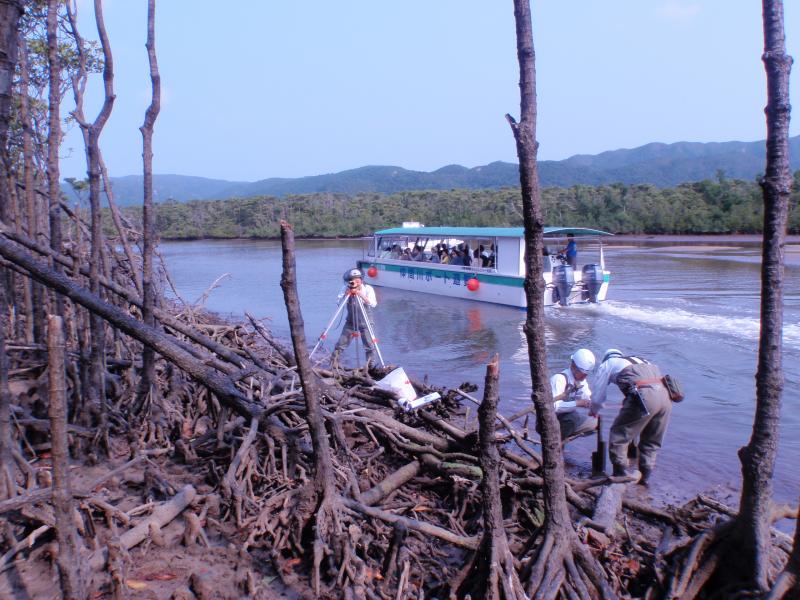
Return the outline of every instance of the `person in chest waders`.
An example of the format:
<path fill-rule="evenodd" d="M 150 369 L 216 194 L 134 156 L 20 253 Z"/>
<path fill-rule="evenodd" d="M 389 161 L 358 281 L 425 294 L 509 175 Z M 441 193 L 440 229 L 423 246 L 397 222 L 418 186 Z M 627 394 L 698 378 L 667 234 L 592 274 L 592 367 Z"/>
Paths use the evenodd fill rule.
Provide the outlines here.
<path fill-rule="evenodd" d="M 620 350 L 608 349 L 593 379 L 594 396 L 590 413 L 596 415 L 604 405 L 609 384 L 616 384 L 625 396 L 622 407 L 611 428 L 609 439 L 609 454 L 615 476 L 627 475 L 629 445 L 638 437 L 638 467 L 641 474 L 639 484 L 647 486 L 670 419 L 672 404 L 668 392 L 662 381 L 662 374 L 657 366 L 637 356 L 624 356 Z"/>
<path fill-rule="evenodd" d="M 345 272 L 343 276 L 345 286 L 337 297 L 340 302 L 347 295 L 346 321 L 331 356 L 331 368 L 338 368 L 341 352 L 346 349 L 354 338 L 360 337 L 364 345 L 368 367 L 375 359 L 375 345 L 369 330 L 372 326 L 370 310 L 378 305 L 373 287 L 363 283 L 363 274 L 360 269 L 354 268 Z M 362 305 L 365 310 L 361 310 Z M 367 324 L 367 319 L 371 320 Z"/>

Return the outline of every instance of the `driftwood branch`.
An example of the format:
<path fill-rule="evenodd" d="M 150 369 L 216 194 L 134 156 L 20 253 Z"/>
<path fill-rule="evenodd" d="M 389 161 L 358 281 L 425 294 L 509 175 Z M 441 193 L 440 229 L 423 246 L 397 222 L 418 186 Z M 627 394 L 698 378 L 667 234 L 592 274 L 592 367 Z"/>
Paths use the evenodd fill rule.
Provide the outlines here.
<path fill-rule="evenodd" d="M 174 519 L 193 502 L 197 494 L 193 486 L 186 485 L 168 501 L 157 506 L 150 515 L 135 526 L 119 536 L 119 544 L 125 550 L 129 550 L 144 541 L 149 535 L 152 527 L 162 528 Z M 104 548 L 92 554 L 88 561 L 90 568 L 95 571 L 102 569 L 108 559 L 108 549 Z"/>

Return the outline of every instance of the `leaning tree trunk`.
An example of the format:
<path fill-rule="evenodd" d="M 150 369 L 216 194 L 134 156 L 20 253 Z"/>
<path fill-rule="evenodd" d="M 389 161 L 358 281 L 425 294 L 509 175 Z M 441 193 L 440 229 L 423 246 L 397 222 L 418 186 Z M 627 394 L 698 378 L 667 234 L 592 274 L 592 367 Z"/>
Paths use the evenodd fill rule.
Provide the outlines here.
<path fill-rule="evenodd" d="M 740 502 L 739 529 L 742 543 L 737 550 L 749 578 L 757 589 L 764 590 L 768 585 L 773 470 L 777 452 L 782 391 L 783 387 L 782 349 L 784 247 L 792 180 L 789 159 L 789 75 L 793 59 L 786 54 L 782 0 L 763 0 L 763 13 L 765 48 L 763 56 L 767 78 L 768 99 L 766 109 L 767 133 L 765 174 L 760 183 L 763 191 L 764 211 L 761 287 L 761 324 L 756 382 L 756 412 L 750 441 L 739 453 L 742 465 L 743 483 Z"/>
<path fill-rule="evenodd" d="M 510 115 L 506 115 L 514 134 L 519 160 L 525 236 L 525 252 L 526 272 L 524 286 L 527 303 L 526 320 L 524 326 L 527 342 L 533 391 L 532 396 L 538 420 L 541 424 L 543 489 L 545 516 L 542 538 L 534 556 L 524 571 L 526 590 L 538 598 L 554 598 L 563 589 L 565 593 L 586 597 L 592 594 L 587 586 L 587 579 L 604 598 L 614 596 L 599 565 L 588 550 L 579 540 L 573 528 L 566 498 L 565 474 L 559 427 L 548 381 L 544 317 L 544 286 L 542 256 L 544 227 L 537 164 L 536 118 L 537 114 L 535 61 L 529 0 L 514 0 L 518 58 L 520 70 L 521 115 L 519 124 Z"/>
<path fill-rule="evenodd" d="M 11 433 L 11 396 L 8 377 L 9 371 L 9 364 L 5 341 L 7 328 L 6 324 L 7 304 L 5 287 L 0 284 L 0 500 L 10 498 L 16 494 L 16 486 L 14 476 L 15 471 L 12 460 L 11 447 L 12 440 Z"/>
<path fill-rule="evenodd" d="M 19 49 L 20 97 L 18 112 L 19 119 L 22 130 L 22 146 L 24 193 L 28 231 L 28 237 L 40 241 L 40 233 L 38 213 L 36 205 L 35 175 L 32 125 L 30 113 L 30 100 L 28 92 L 30 80 L 28 61 L 27 43 L 26 39 L 20 39 Z M 30 343 L 38 343 L 43 340 L 44 332 L 44 320 L 45 312 L 43 304 L 43 288 L 38 284 L 29 279 L 24 282 L 26 330 L 26 337 Z M 18 216 L 18 227 L 23 223 L 20 209 Z"/>
<path fill-rule="evenodd" d="M 115 97 L 113 89 L 113 59 L 109 41 L 105 28 L 102 7 L 102 0 L 94 0 L 94 7 L 96 24 L 103 52 L 104 62 L 103 74 L 104 88 L 104 102 L 94 123 L 88 126 L 87 139 L 87 160 L 91 214 L 90 288 L 93 294 L 101 296 L 100 275 L 103 241 L 100 200 L 101 192 L 101 176 L 99 138 L 112 110 Z M 108 450 L 107 431 L 108 427 L 105 388 L 105 324 L 97 314 L 92 313 L 90 317 L 90 332 L 91 340 L 89 397 L 91 405 L 97 407 L 100 412 L 100 427 L 98 433 L 98 441 Z M 87 123 L 82 123 L 81 127 L 86 127 Z"/>
<path fill-rule="evenodd" d="M 165 334 L 145 325 L 131 316 L 128 311 L 112 305 L 73 282 L 63 273 L 57 272 L 7 239 L 4 235 L 0 235 L 0 256 L 20 267 L 36 280 L 97 315 L 122 332 L 143 344 L 151 346 L 156 352 L 207 387 L 218 396 L 223 403 L 246 418 L 260 418 L 264 407 L 251 401 L 236 387 L 233 379 L 216 371 L 206 360 L 200 360 Z"/>
<path fill-rule="evenodd" d="M 13 81 L 13 76 L 17 59 L 17 53 L 19 34 L 19 24 L 23 11 L 22 1 L 16 0 L 0 0 L 0 147 L 4 153 L 4 161 L 8 158 L 5 152 L 7 148 L 7 138 L 10 121 Z M 9 163 L 4 163 L 5 168 Z"/>
<path fill-rule="evenodd" d="M 10 122 L 13 76 L 17 59 L 20 19 L 23 12 L 22 3 L 14 0 L 0 0 L 0 167 L 7 174 L 9 173 L 8 134 Z M 8 315 L 6 293 L 9 289 L 10 271 L 0 267 L 0 499 L 17 493 L 12 477 L 10 421 L 10 393 L 8 389 L 8 365 L 5 347 L 5 336 L 8 329 L 7 319 Z M 9 186 L 0 185 L 0 214 L 11 202 Z"/>
<path fill-rule="evenodd" d="M 49 69 L 49 119 L 47 167 L 48 178 L 49 212 L 50 240 L 51 246 L 56 253 L 61 253 L 62 249 L 61 212 L 60 207 L 61 193 L 60 189 L 59 152 L 61 143 L 60 110 L 61 93 L 60 89 L 61 71 L 58 42 L 58 16 L 59 0 L 49 0 L 47 16 L 48 59 Z M 64 300 L 56 294 L 54 300 L 54 313 L 60 316 L 64 316 Z M 59 266 L 54 265 L 57 271 Z"/>
<path fill-rule="evenodd" d="M 143 319 L 147 325 L 154 327 L 156 322 L 153 313 L 155 298 L 153 275 L 153 259 L 155 239 L 153 196 L 153 159 L 152 142 L 154 125 L 160 110 L 160 77 L 155 49 L 154 19 L 155 15 L 155 0 L 148 0 L 147 37 L 146 47 L 149 61 L 152 92 L 151 102 L 146 112 L 143 125 L 140 129 L 143 139 L 143 265 L 142 269 Z M 136 405 L 140 409 L 145 403 L 147 397 L 155 393 L 155 354 L 149 347 L 145 347 L 143 353 L 143 364 Z"/>

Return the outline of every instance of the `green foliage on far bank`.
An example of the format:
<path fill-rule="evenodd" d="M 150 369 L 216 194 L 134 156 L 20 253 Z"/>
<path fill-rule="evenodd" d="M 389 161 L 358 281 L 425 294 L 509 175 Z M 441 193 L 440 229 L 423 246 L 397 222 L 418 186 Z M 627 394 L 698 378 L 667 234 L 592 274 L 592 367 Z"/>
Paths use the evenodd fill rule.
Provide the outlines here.
<path fill-rule="evenodd" d="M 378 229 L 400 225 L 404 221 L 418 221 L 430 226 L 522 226 L 521 195 L 516 187 L 497 190 L 461 190 L 400 192 L 392 194 L 365 193 L 353 195 L 321 193 L 280 198 L 263 197 L 181 203 L 164 203 L 157 206 L 156 226 L 161 239 L 232 238 L 278 238 L 280 219 L 290 221 L 298 237 L 348 237 L 368 235 Z M 542 198 L 546 224 L 591 227 L 616 233 L 659 234 L 760 233 L 762 225 L 762 193 L 757 183 L 726 179 L 721 175 L 717 180 L 683 184 L 675 188 L 661 189 L 651 185 L 629 185 L 621 184 L 543 189 Z M 796 210 L 800 194 L 800 171 L 796 173 L 789 227 L 791 233 L 800 233 L 800 211 Z M 127 209 L 133 219 L 139 221 L 139 209 Z"/>

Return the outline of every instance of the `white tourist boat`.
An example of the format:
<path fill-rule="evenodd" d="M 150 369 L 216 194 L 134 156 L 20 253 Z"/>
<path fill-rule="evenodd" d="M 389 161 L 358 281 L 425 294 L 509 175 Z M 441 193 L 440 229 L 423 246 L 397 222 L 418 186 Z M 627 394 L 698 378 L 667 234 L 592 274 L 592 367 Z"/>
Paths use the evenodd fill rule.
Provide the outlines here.
<path fill-rule="evenodd" d="M 525 272 L 523 228 L 445 227 L 425 227 L 415 222 L 401 227 L 377 231 L 368 243 L 359 266 L 365 273 L 365 281 L 372 285 L 423 292 L 525 308 L 526 302 L 523 285 Z M 605 267 L 602 238 L 613 234 L 597 230 L 571 227 L 547 227 L 544 231 L 545 248 L 544 252 L 545 306 L 605 301 L 611 274 Z M 578 243 L 578 264 L 573 268 L 559 252 L 567 245 L 568 235 Z"/>

